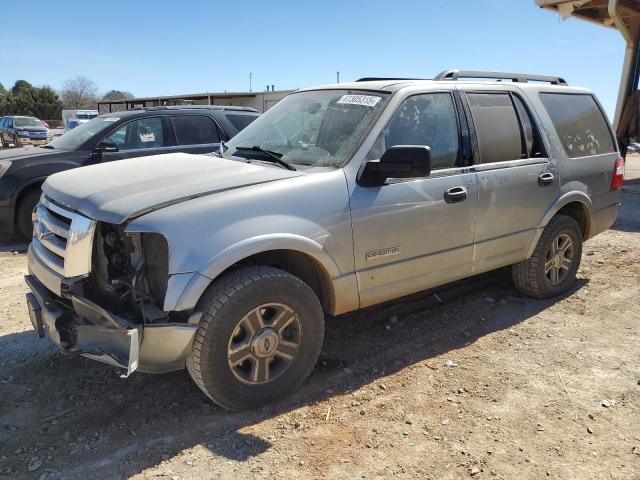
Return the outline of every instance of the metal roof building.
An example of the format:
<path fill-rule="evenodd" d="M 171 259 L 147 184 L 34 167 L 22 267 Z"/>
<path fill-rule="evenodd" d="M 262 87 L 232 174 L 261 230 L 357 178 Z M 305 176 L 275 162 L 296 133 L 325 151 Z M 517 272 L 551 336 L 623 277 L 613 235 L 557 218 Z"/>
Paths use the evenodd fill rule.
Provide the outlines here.
<path fill-rule="evenodd" d="M 621 76 L 620 84 L 614 119 L 614 126 L 617 127 L 625 101 L 638 87 L 638 79 L 640 75 L 640 52 L 639 48 L 640 28 L 640 0 L 535 0 L 535 4 L 542 8 L 557 12 L 565 19 L 573 17 L 591 22 L 609 28 L 613 28 L 619 31 L 626 43 L 625 59 Z"/>
<path fill-rule="evenodd" d="M 141 107 L 148 107 L 182 105 L 226 105 L 252 107 L 259 111 L 264 112 L 294 90 L 272 90 L 261 92 L 210 92 L 195 94 L 133 98 L 124 100 L 105 100 L 97 102 L 100 114 L 121 111 Z"/>

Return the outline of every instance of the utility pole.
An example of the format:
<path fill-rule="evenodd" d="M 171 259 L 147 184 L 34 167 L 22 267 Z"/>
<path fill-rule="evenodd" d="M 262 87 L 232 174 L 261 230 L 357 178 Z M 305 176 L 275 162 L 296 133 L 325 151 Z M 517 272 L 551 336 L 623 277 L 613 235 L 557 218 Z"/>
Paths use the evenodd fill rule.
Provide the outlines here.
<path fill-rule="evenodd" d="M 252 89 L 252 74 L 250 71 L 249 76 L 249 90 L 251 93 Z"/>
<path fill-rule="evenodd" d="M 340 72 L 338 71 L 336 72 L 337 76 L 337 83 L 340 83 Z"/>

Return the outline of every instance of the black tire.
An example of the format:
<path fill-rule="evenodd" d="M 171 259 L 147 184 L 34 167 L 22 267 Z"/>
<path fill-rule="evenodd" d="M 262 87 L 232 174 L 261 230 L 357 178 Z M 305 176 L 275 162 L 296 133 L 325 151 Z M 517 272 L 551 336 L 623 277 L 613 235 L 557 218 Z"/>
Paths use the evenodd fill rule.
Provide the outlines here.
<path fill-rule="evenodd" d="M 579 224 L 569 216 L 559 214 L 552 218 L 544 230 L 532 255 L 529 259 L 512 266 L 512 275 L 516 288 L 526 295 L 537 298 L 549 298 L 566 292 L 573 286 L 581 259 L 583 239 Z M 558 263 L 554 263 L 551 251 L 561 240 L 570 238 L 572 251 L 570 263 L 564 267 L 554 280 L 552 271 L 547 271 L 548 264 L 551 263 L 554 270 L 556 265 L 562 264 L 562 259 L 558 259 Z"/>
<path fill-rule="evenodd" d="M 15 148 L 19 148 L 20 146 L 20 144 L 17 136 L 15 135 L 13 135 L 13 147 Z"/>
<path fill-rule="evenodd" d="M 23 195 L 18 204 L 16 211 L 16 224 L 21 235 L 30 240 L 33 234 L 33 227 L 32 214 L 41 196 L 41 192 L 40 188 L 36 188 Z"/>
<path fill-rule="evenodd" d="M 256 266 L 240 268 L 225 275 L 211 285 L 200 300 L 198 308 L 202 313 L 200 325 L 195 335 L 191 353 L 186 362 L 189 373 L 200 389 L 214 402 L 227 409 L 237 411 L 256 408 L 279 399 L 300 386 L 314 367 L 322 346 L 324 334 L 324 319 L 320 302 L 312 289 L 298 278 L 277 268 Z M 262 383 L 246 383 L 237 378 L 245 361 L 238 367 L 232 367 L 230 358 L 231 346 L 238 331 L 242 332 L 241 323 L 253 311 L 267 304 L 283 304 L 292 310 L 296 325 L 300 327 L 296 353 L 281 368 L 281 373 L 274 378 Z M 254 329 L 253 337 L 246 341 L 252 345 L 257 336 Z M 280 357 L 274 357 L 266 363 L 280 361 Z M 285 344 L 281 336 L 279 343 Z"/>

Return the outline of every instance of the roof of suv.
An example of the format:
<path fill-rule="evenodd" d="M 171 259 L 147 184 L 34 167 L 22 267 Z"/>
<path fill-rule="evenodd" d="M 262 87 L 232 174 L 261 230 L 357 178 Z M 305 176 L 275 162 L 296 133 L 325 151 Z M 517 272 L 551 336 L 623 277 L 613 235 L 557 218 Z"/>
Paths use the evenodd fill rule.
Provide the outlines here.
<path fill-rule="evenodd" d="M 589 90 L 578 87 L 570 87 L 562 77 L 506 72 L 476 71 L 454 70 L 447 70 L 437 75 L 434 79 L 368 77 L 352 82 L 319 86 L 304 90 L 328 89 L 366 90 L 393 93 L 405 87 L 414 86 L 420 86 L 427 87 L 437 85 L 450 85 L 454 82 L 460 84 L 492 85 L 498 87 L 504 87 L 508 85 L 515 85 L 524 89 L 540 90 L 542 88 L 560 89 L 562 91 L 585 92 Z"/>
<path fill-rule="evenodd" d="M 170 106 L 148 107 L 141 107 L 133 109 L 99 115 L 102 117 L 124 117 L 137 116 L 142 117 L 148 115 L 158 114 L 158 112 L 173 113 L 194 113 L 213 112 L 242 113 L 259 115 L 261 113 L 258 110 L 248 107 L 227 106 L 215 105 L 192 105 L 188 106 Z"/>

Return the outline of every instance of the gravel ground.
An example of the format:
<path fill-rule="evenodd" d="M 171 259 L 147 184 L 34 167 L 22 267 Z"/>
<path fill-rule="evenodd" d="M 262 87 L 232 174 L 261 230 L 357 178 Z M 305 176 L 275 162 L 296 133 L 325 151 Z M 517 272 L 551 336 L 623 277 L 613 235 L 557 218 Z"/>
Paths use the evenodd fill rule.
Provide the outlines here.
<path fill-rule="evenodd" d="M 209 403 L 184 372 L 158 376 L 136 373 L 122 380 L 115 369 L 82 358 L 63 356 L 33 333 L 24 301 L 25 246 L 13 238 L 1 238 L 0 252 L 0 479 L 74 479 L 159 478 L 182 479 L 245 478 L 532 478 L 640 478 L 640 198 L 640 159 L 629 160 L 623 207 L 616 226 L 586 244 L 578 281 L 572 293 L 545 302 L 524 297 L 513 288 L 507 271 L 499 271 L 434 295 L 426 292 L 403 301 L 328 320 L 322 360 L 302 389 L 278 404 L 243 414 L 224 412 Z"/>

